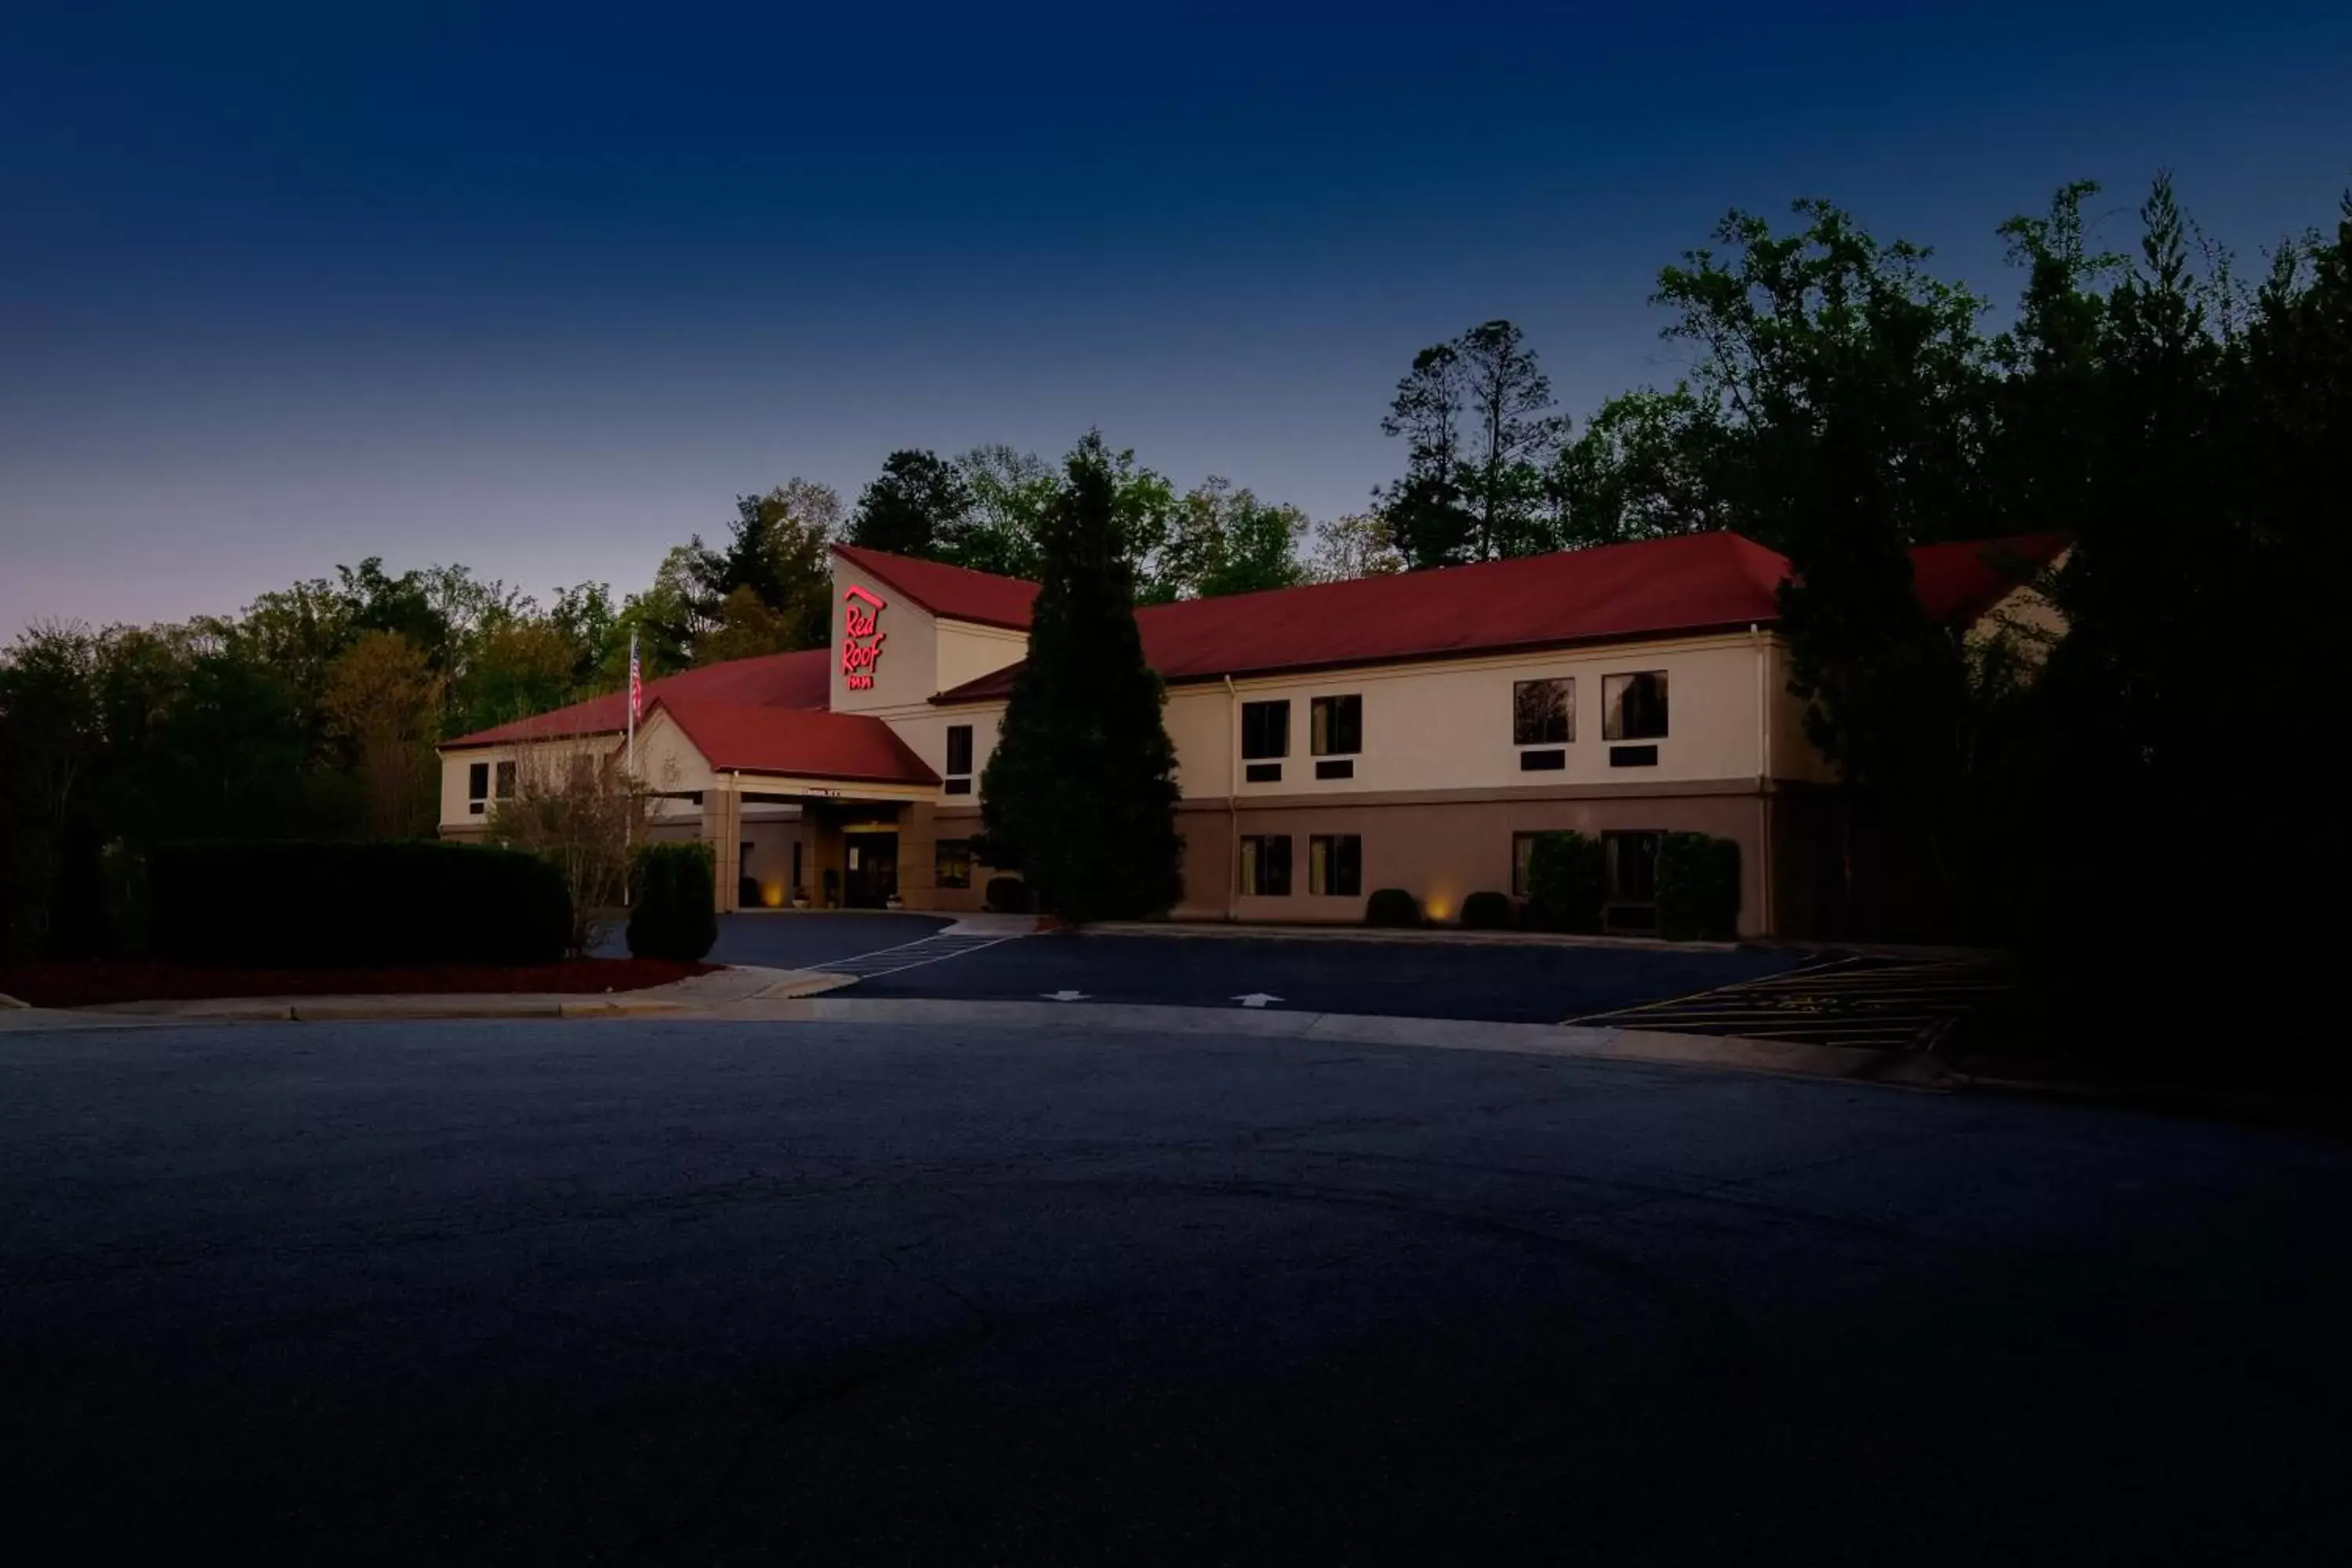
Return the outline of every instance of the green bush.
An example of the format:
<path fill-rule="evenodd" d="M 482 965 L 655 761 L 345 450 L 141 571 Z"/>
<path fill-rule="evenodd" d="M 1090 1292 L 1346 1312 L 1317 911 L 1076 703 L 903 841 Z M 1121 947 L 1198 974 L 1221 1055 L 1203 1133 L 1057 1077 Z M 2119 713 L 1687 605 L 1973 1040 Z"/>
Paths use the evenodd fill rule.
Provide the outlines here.
<path fill-rule="evenodd" d="M 1661 935 L 1674 941 L 1706 940 L 1728 941 L 1736 938 L 1741 879 L 1738 847 L 1735 840 L 1695 833 L 1665 833 L 1661 837 L 1657 864 L 1658 929 Z"/>
<path fill-rule="evenodd" d="M 1421 904 L 1411 893 L 1402 889 L 1386 888 L 1375 890 L 1368 900 L 1365 921 L 1368 926 L 1402 929 L 1418 928 L 1424 923 Z"/>
<path fill-rule="evenodd" d="M 1475 930 L 1508 930 L 1515 924 L 1515 908 L 1511 900 L 1503 893 L 1488 890 L 1473 892 L 1463 902 L 1460 922 L 1465 928 Z"/>
<path fill-rule="evenodd" d="M 985 904 L 990 910 L 1005 913 L 1028 913 L 1034 911 L 1034 895 L 1029 884 L 1022 878 L 1000 875 L 989 879 L 985 887 Z"/>
<path fill-rule="evenodd" d="M 1572 831 L 1541 833 L 1531 846 L 1528 873 L 1528 921 L 1539 930 L 1595 934 L 1601 930 L 1606 884 L 1603 847 L 1600 839 Z"/>
<path fill-rule="evenodd" d="M 718 932 L 715 907 L 715 863 L 711 846 L 698 842 L 656 842 L 641 846 L 634 859 L 632 881 L 635 891 L 625 938 L 632 956 L 698 963 L 714 946 Z"/>
<path fill-rule="evenodd" d="M 149 937 L 156 956 L 179 962 L 273 967 L 389 966 L 447 963 L 535 964 L 558 961 L 565 955 L 572 922 L 570 899 L 559 870 L 528 852 L 430 841 L 353 842 L 220 840 L 158 844 L 147 858 Z"/>

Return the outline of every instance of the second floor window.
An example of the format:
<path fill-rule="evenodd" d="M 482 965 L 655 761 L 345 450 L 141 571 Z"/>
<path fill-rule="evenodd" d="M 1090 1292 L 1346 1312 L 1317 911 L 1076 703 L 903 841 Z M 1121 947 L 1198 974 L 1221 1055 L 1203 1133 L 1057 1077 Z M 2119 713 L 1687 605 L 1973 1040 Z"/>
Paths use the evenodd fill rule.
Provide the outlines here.
<path fill-rule="evenodd" d="M 1244 761 L 1286 758 L 1287 746 L 1289 702 L 1285 700 L 1244 703 L 1241 708 L 1242 754 Z"/>
<path fill-rule="evenodd" d="M 1310 706 L 1310 746 L 1314 755 L 1351 755 L 1362 751 L 1361 695 L 1351 695 L 1313 698 Z"/>
<path fill-rule="evenodd" d="M 944 794 L 971 794 L 973 754 L 973 726 L 967 724 L 949 726 L 946 732 L 946 759 Z"/>
<path fill-rule="evenodd" d="M 1514 683 L 1514 744 L 1522 746 L 1565 744 L 1574 740 L 1574 681 L 1565 678 L 1521 681 Z"/>
<path fill-rule="evenodd" d="M 515 797 L 517 786 L 517 763 L 513 761 L 503 761 L 496 763 L 496 797 L 500 800 L 510 800 Z"/>
<path fill-rule="evenodd" d="M 490 766 L 486 762 L 468 764 L 468 799 L 470 815 L 485 815 L 489 786 Z"/>
<path fill-rule="evenodd" d="M 1664 738 L 1668 731 L 1667 673 L 1663 670 L 1603 677 L 1604 740 L 1615 741 Z"/>

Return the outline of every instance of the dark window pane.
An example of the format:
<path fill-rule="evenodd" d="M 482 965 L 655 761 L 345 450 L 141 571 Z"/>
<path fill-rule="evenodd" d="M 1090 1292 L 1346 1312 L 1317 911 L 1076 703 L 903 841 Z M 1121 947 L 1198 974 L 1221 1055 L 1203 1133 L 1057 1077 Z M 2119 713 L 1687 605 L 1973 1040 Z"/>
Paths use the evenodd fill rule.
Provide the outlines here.
<path fill-rule="evenodd" d="M 946 773 L 950 774 L 967 774 L 972 772 L 972 726 L 967 724 L 949 726 L 947 732 L 947 759 Z"/>
<path fill-rule="evenodd" d="M 1661 738 L 1668 733 L 1667 676 L 1663 670 L 1608 676 L 1603 678 L 1604 739 L 1614 741 Z"/>
<path fill-rule="evenodd" d="M 1310 749 L 1315 755 L 1352 754 L 1361 751 L 1361 696 L 1354 694 L 1312 699 L 1310 712 Z"/>
<path fill-rule="evenodd" d="M 1318 761 L 1316 764 L 1316 778 L 1320 779 L 1345 779 L 1353 777 L 1354 759 L 1350 757 Z"/>
<path fill-rule="evenodd" d="M 972 780 L 970 775 L 956 777 L 950 777 L 944 780 L 942 792 L 948 795 L 971 795 L 972 788 Z"/>
<path fill-rule="evenodd" d="M 1658 748 L 1654 745 L 1622 745 L 1610 747 L 1610 763 L 1612 767 L 1648 766 L 1655 765 L 1658 761 Z"/>
<path fill-rule="evenodd" d="M 1242 732 L 1243 756 L 1245 760 L 1280 758 L 1287 755 L 1287 727 L 1289 701 L 1280 700 L 1243 703 L 1242 708 Z"/>
<path fill-rule="evenodd" d="M 971 860 L 970 841 L 966 839 L 941 839 L 935 844 L 935 886 L 945 889 L 967 889 L 971 886 Z"/>
<path fill-rule="evenodd" d="M 487 798 L 489 786 L 489 764 L 486 763 L 478 763 L 468 765 L 468 800 L 480 801 Z"/>
<path fill-rule="evenodd" d="M 1240 871 L 1240 892 L 1246 896 L 1287 896 L 1290 890 L 1290 838 L 1286 836 L 1244 836 L 1241 841 Z"/>
<path fill-rule="evenodd" d="M 1562 744 L 1573 741 L 1573 681 L 1568 678 L 1516 682 L 1514 686 L 1514 743 L 1519 745 Z"/>
<path fill-rule="evenodd" d="M 1565 771 L 1565 752 L 1559 750 L 1544 751 L 1527 751 L 1519 753 L 1519 761 L 1522 771 Z"/>
<path fill-rule="evenodd" d="M 517 763 L 511 760 L 496 763 L 496 797 L 501 800 L 512 799 L 516 793 Z"/>
<path fill-rule="evenodd" d="M 1514 833 L 1512 840 L 1512 865 L 1510 892 L 1515 899 L 1528 897 L 1528 868 L 1533 847 L 1538 835 L 1530 833 Z"/>
<path fill-rule="evenodd" d="M 1281 763 L 1246 763 L 1244 770 L 1244 781 L 1250 783 L 1265 783 L 1279 782 L 1283 775 Z"/>
<path fill-rule="evenodd" d="M 1654 902 L 1656 861 L 1660 836 L 1654 832 L 1605 833 L 1604 839 L 1610 899 L 1613 902 Z"/>
<path fill-rule="evenodd" d="M 1350 897 L 1360 895 L 1360 837 L 1352 835 L 1341 836 L 1315 836 L 1309 839 L 1308 893 L 1318 896 Z"/>

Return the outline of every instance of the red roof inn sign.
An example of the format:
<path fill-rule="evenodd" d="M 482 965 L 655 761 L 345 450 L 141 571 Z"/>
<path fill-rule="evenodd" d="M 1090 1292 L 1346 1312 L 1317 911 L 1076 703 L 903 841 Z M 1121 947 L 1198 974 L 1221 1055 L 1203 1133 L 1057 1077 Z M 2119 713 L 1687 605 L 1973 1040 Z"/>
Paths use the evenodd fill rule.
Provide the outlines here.
<path fill-rule="evenodd" d="M 861 587 L 851 586 L 845 593 L 845 631 L 841 651 L 841 668 L 848 689 L 868 689 L 874 686 L 873 669 L 877 664 L 887 635 L 877 630 L 878 616 L 887 603 Z"/>

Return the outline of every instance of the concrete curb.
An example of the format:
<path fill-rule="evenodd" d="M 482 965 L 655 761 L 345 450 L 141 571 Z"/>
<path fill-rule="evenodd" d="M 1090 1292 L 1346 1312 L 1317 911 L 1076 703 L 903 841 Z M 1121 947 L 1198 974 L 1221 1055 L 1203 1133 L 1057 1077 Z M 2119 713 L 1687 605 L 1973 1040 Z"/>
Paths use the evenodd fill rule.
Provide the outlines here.
<path fill-rule="evenodd" d="M 1215 1035 L 1510 1053 L 1709 1068 L 1929 1089 L 1943 1089 L 1949 1075 L 1931 1058 L 1842 1047 L 1719 1037 L 1570 1026 L 1187 1006 L 812 996 L 743 1005 L 709 1016 L 714 1021 L 898 1024 Z"/>
<path fill-rule="evenodd" d="M 1663 939 L 1513 931 L 1468 931 L 1454 928 L 1377 928 L 1360 925 L 1264 924 L 1241 922 L 1184 922 L 1118 921 L 1093 923 L 1075 930 L 1085 935 L 1186 937 L 1217 939 L 1315 941 L 1481 946 L 1590 947 L 1626 950 L 1734 952 L 1749 943 L 1703 941 L 1675 942 Z"/>

